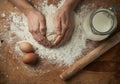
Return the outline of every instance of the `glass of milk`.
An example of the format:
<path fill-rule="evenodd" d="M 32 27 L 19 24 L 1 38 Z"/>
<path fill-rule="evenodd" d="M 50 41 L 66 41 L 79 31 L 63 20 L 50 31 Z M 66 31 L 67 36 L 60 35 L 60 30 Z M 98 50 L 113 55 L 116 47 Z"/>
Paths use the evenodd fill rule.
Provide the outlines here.
<path fill-rule="evenodd" d="M 96 41 L 100 41 L 105 39 L 116 29 L 117 23 L 117 19 L 114 13 L 114 12 L 109 9 L 99 8 L 101 9 L 94 10 L 92 11 L 88 14 L 83 22 L 83 29 L 87 38 L 88 39 Z"/>

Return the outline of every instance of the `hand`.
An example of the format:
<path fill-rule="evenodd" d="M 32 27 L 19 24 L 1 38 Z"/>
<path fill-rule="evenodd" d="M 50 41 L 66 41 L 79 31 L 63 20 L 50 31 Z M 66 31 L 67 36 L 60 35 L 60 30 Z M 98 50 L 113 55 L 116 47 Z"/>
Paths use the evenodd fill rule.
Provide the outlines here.
<path fill-rule="evenodd" d="M 31 10 L 33 11 L 28 12 L 26 16 L 27 16 L 28 20 L 29 31 L 30 31 L 36 41 L 37 41 L 44 46 L 48 47 L 52 46 L 51 45 L 47 38 L 46 37 L 46 23 L 44 15 L 36 10 Z"/>
<path fill-rule="evenodd" d="M 72 14 L 72 10 L 71 10 L 66 7 L 62 6 L 63 7 L 59 8 L 55 15 L 54 19 L 55 27 L 56 32 L 58 37 L 56 39 L 54 42 L 54 45 L 58 45 L 64 42 L 70 38 L 72 34 L 73 30 L 72 24 L 73 25 L 71 20 Z"/>

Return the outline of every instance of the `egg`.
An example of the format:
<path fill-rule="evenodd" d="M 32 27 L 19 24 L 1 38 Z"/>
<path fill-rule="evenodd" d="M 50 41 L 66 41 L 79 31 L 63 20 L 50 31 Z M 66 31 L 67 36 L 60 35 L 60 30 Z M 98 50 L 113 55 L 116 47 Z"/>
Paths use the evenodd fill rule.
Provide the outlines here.
<path fill-rule="evenodd" d="M 38 58 L 38 56 L 34 53 L 26 53 L 22 58 L 23 63 L 28 64 L 35 64 L 37 62 Z"/>
<path fill-rule="evenodd" d="M 19 47 L 21 51 L 27 53 L 34 52 L 33 46 L 28 42 L 23 42 L 19 44 Z"/>

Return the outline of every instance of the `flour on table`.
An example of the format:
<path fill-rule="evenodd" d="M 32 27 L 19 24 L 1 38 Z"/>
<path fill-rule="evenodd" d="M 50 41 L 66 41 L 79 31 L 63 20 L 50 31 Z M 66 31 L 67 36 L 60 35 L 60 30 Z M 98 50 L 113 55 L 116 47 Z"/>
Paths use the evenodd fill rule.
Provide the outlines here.
<path fill-rule="evenodd" d="M 1 17 L 5 17 L 7 15 L 3 12 L 1 15 Z"/>
<path fill-rule="evenodd" d="M 74 63 L 74 62 L 77 58 L 81 57 L 82 53 L 82 51 L 85 47 L 86 49 L 86 39 L 82 30 L 82 26 L 81 23 L 83 19 L 83 16 L 79 13 L 74 13 L 75 23 L 75 28 L 71 39 L 68 43 L 61 47 L 54 49 L 56 48 L 53 48 L 49 49 L 44 47 L 34 40 L 31 34 L 28 30 L 27 18 L 26 17 L 24 14 L 18 14 L 14 12 L 10 14 L 11 23 L 10 27 L 11 29 L 11 33 L 15 33 L 20 39 L 20 43 L 22 41 L 27 41 L 31 43 L 34 47 L 35 48 L 37 49 L 35 53 L 40 54 L 38 55 L 42 58 L 45 58 L 49 60 L 49 62 L 54 63 L 58 63 L 56 64 L 62 65 L 69 66 Z M 65 1 L 63 0 L 58 4 L 58 8 L 56 6 L 52 5 L 49 5 L 49 6 L 45 3 L 44 2 L 44 6 L 38 7 L 40 6 L 35 6 L 36 8 L 40 10 L 45 14 L 46 18 L 47 27 L 48 31 L 47 29 L 47 34 L 49 39 L 53 39 L 54 35 L 54 27 L 53 18 L 54 14 L 56 11 L 63 3 Z M 19 50 L 17 45 L 19 42 L 16 43 L 16 48 L 15 48 L 17 52 L 21 54 L 21 52 Z M 53 34 L 53 37 L 49 35 L 49 34 Z M 83 11 L 83 15 L 84 15 L 84 12 L 85 8 Z M 87 11 L 87 6 L 86 9 Z"/>

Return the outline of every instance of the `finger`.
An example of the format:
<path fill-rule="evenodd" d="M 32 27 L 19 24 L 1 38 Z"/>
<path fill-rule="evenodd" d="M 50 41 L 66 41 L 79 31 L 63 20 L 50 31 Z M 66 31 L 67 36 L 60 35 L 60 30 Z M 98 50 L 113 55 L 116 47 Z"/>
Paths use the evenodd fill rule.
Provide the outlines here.
<path fill-rule="evenodd" d="M 44 42 L 46 47 L 52 47 L 52 45 L 50 41 L 45 37 Z"/>
<path fill-rule="evenodd" d="M 61 40 L 62 40 L 62 36 L 60 35 L 58 35 L 55 40 L 53 44 L 53 45 L 57 45 L 60 44 Z"/>
<path fill-rule="evenodd" d="M 46 29 L 47 31 L 46 22 L 45 20 L 41 20 L 40 23 L 40 32 L 44 37 L 46 34 Z"/>
<path fill-rule="evenodd" d="M 32 35 L 35 40 L 39 42 L 40 40 L 37 33 L 35 32 L 33 32 Z"/>
<path fill-rule="evenodd" d="M 32 34 L 35 40 L 39 42 L 41 44 L 46 47 L 50 47 L 51 45 L 51 44 L 45 37 L 40 34 L 40 32 L 36 33 L 35 32 L 33 33 Z"/>
<path fill-rule="evenodd" d="M 66 22 L 66 17 L 63 17 L 62 20 L 62 29 L 61 36 L 62 34 L 62 39 L 64 39 L 64 37 L 68 29 L 68 26 Z"/>
<path fill-rule="evenodd" d="M 29 23 L 28 28 L 29 28 L 29 32 L 32 34 L 37 31 L 35 30 L 38 29 L 39 24 L 36 24 L 33 26 L 34 25 Z"/>
<path fill-rule="evenodd" d="M 29 31 L 33 36 L 35 32 L 36 35 L 38 31 L 39 33 L 39 22 L 37 21 L 35 22 L 31 22 L 33 23 L 29 22 L 28 24 L 29 28 Z"/>
<path fill-rule="evenodd" d="M 61 23 L 60 18 L 56 17 L 58 18 L 55 18 L 54 22 L 55 24 L 55 28 L 57 35 L 60 35 L 61 33 Z"/>
<path fill-rule="evenodd" d="M 61 27 L 62 31 L 61 29 L 61 35 L 58 35 L 54 42 L 54 45 L 59 45 L 64 38 L 65 33 L 67 29 L 66 28 L 66 24 L 65 26 L 66 20 L 66 18 L 64 17 L 62 17 L 61 22 Z"/>
<path fill-rule="evenodd" d="M 43 37 L 42 40 L 39 41 L 39 43 L 46 47 L 51 47 L 52 46 L 50 42 L 48 41 L 46 37 Z"/>
<path fill-rule="evenodd" d="M 44 28 L 40 28 L 40 31 L 43 36 L 46 36 L 46 32 L 47 28 L 46 27 Z"/>
<path fill-rule="evenodd" d="M 69 18 L 68 18 L 64 16 L 62 19 L 62 31 L 60 40 L 58 39 L 60 42 L 57 43 L 61 44 L 64 43 L 68 38 L 69 36 L 69 32 L 70 34 L 69 29 L 70 31 L 68 23 L 69 22 Z"/>

